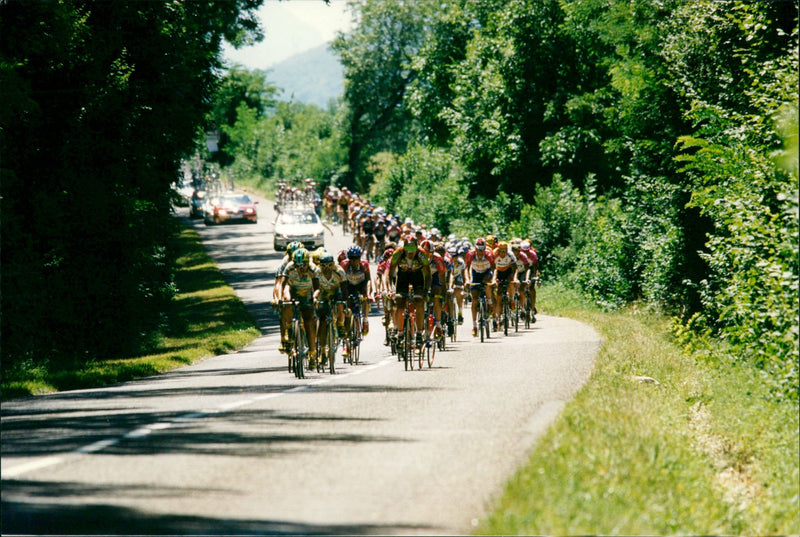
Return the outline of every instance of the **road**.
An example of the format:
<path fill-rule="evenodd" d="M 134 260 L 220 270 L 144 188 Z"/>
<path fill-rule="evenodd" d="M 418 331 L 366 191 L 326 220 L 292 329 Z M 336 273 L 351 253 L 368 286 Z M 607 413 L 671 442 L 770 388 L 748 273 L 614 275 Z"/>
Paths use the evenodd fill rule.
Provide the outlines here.
<path fill-rule="evenodd" d="M 535 441 L 589 377 L 601 341 L 594 329 L 573 320 L 540 315 L 533 328 L 480 343 L 468 335 L 465 322 L 458 342 L 437 356 L 433 368 L 407 372 L 382 344 L 383 332 L 379 319 L 373 316 L 359 366 L 338 365 L 338 375 L 311 374 L 301 382 L 286 371 L 286 358 L 277 352 L 278 334 L 269 304 L 274 270 L 281 257 L 272 250 L 271 205 L 262 200 L 258 225 L 207 227 L 194 222 L 208 249 L 262 329 L 263 335 L 242 351 L 216 357 L 163 375 L 102 389 L 73 391 L 12 401 L 2 404 L 2 533 L 159 534 L 468 534 L 485 514 L 507 480 L 535 446 Z M 348 244 L 347 237 L 326 237 L 330 251 Z"/>

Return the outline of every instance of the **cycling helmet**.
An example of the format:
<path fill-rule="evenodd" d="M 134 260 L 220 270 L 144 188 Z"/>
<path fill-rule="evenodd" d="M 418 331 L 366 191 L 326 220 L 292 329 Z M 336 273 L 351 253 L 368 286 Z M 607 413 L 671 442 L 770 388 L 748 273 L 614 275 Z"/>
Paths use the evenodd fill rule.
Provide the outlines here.
<path fill-rule="evenodd" d="M 326 253 L 324 247 L 318 247 L 311 255 L 311 259 L 313 263 L 318 265 L 319 264 L 321 260 L 321 256 L 325 253 Z"/>
<path fill-rule="evenodd" d="M 489 234 L 485 237 L 485 242 L 489 247 L 493 247 L 495 246 L 497 241 L 497 237 L 495 235 Z"/>
<path fill-rule="evenodd" d="M 356 245 L 352 245 L 347 251 L 347 257 L 350 259 L 360 259 L 362 254 L 362 248 Z"/>
<path fill-rule="evenodd" d="M 417 241 L 414 235 L 409 234 L 405 237 L 403 241 L 403 245 L 404 251 L 409 252 L 415 252 L 417 249 Z"/>
<path fill-rule="evenodd" d="M 325 265 L 329 265 L 333 264 L 334 260 L 333 254 L 326 252 L 320 256 L 320 264 L 324 266 Z"/>
<path fill-rule="evenodd" d="M 394 248 L 388 248 L 384 251 L 383 255 L 383 259 L 386 260 L 390 258 L 394 253 Z"/>
<path fill-rule="evenodd" d="M 530 250 L 531 246 L 529 241 L 525 240 L 526 241 L 522 241 L 521 245 L 521 249 L 524 251 L 526 251 Z"/>
<path fill-rule="evenodd" d="M 480 237 L 476 239 L 475 244 L 475 248 L 478 250 L 485 250 L 486 246 L 486 241 L 484 238 Z"/>
<path fill-rule="evenodd" d="M 503 241 L 502 241 L 498 243 L 497 244 L 498 251 L 499 250 L 507 251 L 509 246 L 507 242 Z"/>
<path fill-rule="evenodd" d="M 309 262 L 310 256 L 308 250 L 304 248 L 300 248 L 294 252 L 293 259 L 295 266 L 307 266 Z"/>
<path fill-rule="evenodd" d="M 430 241 L 426 239 L 422 241 L 421 242 L 419 246 L 426 252 L 430 253 L 432 250 L 432 245 Z"/>
<path fill-rule="evenodd" d="M 513 249 L 520 249 L 521 243 L 521 239 L 517 238 L 513 238 L 511 242 L 510 243 L 510 247 Z"/>
<path fill-rule="evenodd" d="M 287 244 L 286 249 L 286 253 L 291 257 L 297 249 L 301 248 L 304 246 L 298 241 L 292 241 Z"/>

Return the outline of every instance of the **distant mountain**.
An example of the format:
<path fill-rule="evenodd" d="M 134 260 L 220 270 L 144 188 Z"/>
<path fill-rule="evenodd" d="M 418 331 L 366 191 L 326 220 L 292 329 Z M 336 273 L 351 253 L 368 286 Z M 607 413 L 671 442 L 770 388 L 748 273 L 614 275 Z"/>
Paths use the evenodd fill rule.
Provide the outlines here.
<path fill-rule="evenodd" d="M 285 60 L 272 66 L 268 71 L 266 77 L 267 82 L 283 90 L 279 96 L 280 100 L 293 100 L 326 108 L 330 100 L 339 98 L 343 92 L 343 68 L 338 59 L 330 49 L 328 43 L 292 56 Z"/>

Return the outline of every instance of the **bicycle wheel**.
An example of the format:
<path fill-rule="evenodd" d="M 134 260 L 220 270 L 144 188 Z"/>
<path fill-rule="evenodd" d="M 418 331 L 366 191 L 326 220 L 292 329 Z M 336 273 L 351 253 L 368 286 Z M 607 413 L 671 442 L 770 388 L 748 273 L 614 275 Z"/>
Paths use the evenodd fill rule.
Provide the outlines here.
<path fill-rule="evenodd" d="M 506 297 L 503 301 L 502 311 L 502 315 L 503 331 L 505 336 L 508 336 L 508 331 L 510 319 L 510 307 Z"/>
<path fill-rule="evenodd" d="M 304 378 L 304 369 L 305 353 L 306 351 L 304 347 L 301 324 L 297 319 L 293 323 L 294 345 L 293 353 L 294 361 L 294 373 L 296 377 L 301 379 Z"/>
<path fill-rule="evenodd" d="M 531 324 L 530 319 L 530 294 L 526 289 L 526 305 L 523 311 L 524 325 L 526 329 L 530 329 Z"/>
<path fill-rule="evenodd" d="M 489 308 L 485 298 L 482 302 L 481 306 L 483 310 L 483 320 L 485 336 L 487 340 L 491 338 L 492 322 L 491 318 L 489 316 Z"/>
<path fill-rule="evenodd" d="M 327 339 L 327 349 L 328 365 L 330 374 L 335 374 L 335 362 L 337 346 L 335 327 L 334 327 L 332 322 L 329 322 L 328 324 Z"/>
<path fill-rule="evenodd" d="M 413 364 L 411 339 L 410 320 L 407 316 L 404 321 L 403 338 L 401 352 L 403 356 L 405 370 L 413 369 Z"/>
<path fill-rule="evenodd" d="M 290 348 L 286 350 L 288 362 L 288 372 L 293 374 L 294 370 L 293 350 L 294 349 Z M 291 324 L 287 329 L 289 341 L 293 342 L 294 340 Z"/>
<path fill-rule="evenodd" d="M 484 342 L 485 337 L 489 335 L 486 332 L 485 305 L 485 304 L 481 301 L 478 306 L 479 307 L 478 314 L 478 319 L 480 334 L 480 341 Z"/>
<path fill-rule="evenodd" d="M 354 330 L 354 343 L 351 347 L 351 351 L 353 354 L 353 361 L 356 365 L 359 363 L 360 351 L 360 344 L 362 340 L 361 329 L 361 317 L 359 316 L 356 318 L 354 318 L 355 323 Z"/>
<path fill-rule="evenodd" d="M 438 340 L 436 339 L 431 339 L 427 347 L 426 354 L 427 364 L 430 369 L 434 361 L 437 348 L 438 344 Z M 439 339 L 443 338 L 438 338 Z"/>
<path fill-rule="evenodd" d="M 430 332 L 426 330 L 426 336 L 423 340 L 422 344 L 417 351 L 418 365 L 420 370 L 423 367 L 425 360 L 426 353 L 430 348 L 432 342 L 431 341 Z"/>
<path fill-rule="evenodd" d="M 450 334 L 451 342 L 454 343 L 456 342 L 457 331 L 458 327 L 457 308 L 457 303 L 455 297 L 453 297 L 451 303 L 451 313 L 450 317 L 451 327 Z"/>

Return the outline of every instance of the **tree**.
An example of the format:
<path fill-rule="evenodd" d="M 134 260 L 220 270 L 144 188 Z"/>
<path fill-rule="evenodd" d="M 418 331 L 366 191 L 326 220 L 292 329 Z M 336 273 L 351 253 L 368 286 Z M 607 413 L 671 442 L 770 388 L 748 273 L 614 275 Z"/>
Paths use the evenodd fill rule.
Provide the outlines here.
<path fill-rule="evenodd" d="M 345 73 L 345 99 L 347 114 L 345 130 L 348 150 L 348 176 L 344 182 L 349 186 L 365 190 L 370 180 L 366 173 L 369 156 L 382 151 L 403 151 L 409 139 L 415 139 L 415 130 L 410 113 L 403 102 L 408 86 L 416 77 L 411 60 L 421 46 L 425 33 L 425 14 L 432 0 L 366 0 L 352 4 L 358 18 L 358 25 L 350 35 L 340 35 L 333 43 L 333 49 L 340 57 Z"/>
<path fill-rule="evenodd" d="M 241 105 L 252 111 L 257 119 L 262 117 L 268 109 L 275 106 L 278 89 L 266 83 L 266 73 L 258 71 L 251 71 L 237 65 L 229 68 L 217 87 L 212 108 L 208 114 L 206 130 L 220 129 L 222 136 L 218 151 L 209 155 L 207 160 L 226 166 L 233 162 L 234 156 L 227 150 L 226 146 L 230 138 L 230 129 L 236 124 Z"/>
<path fill-rule="evenodd" d="M 236 44 L 259 35 L 254 10 L 261 0 L 239 0 L 228 2 L 95 2 L 68 0 L 61 2 L 5 2 L 0 5 L 0 73 L 4 104 L 0 113 L 2 220 L 2 304 L 3 364 L 29 357 L 59 359 L 63 357 L 100 358 L 118 356 L 144 346 L 162 321 L 164 308 L 173 293 L 168 245 L 171 228 L 172 183 L 176 178 L 181 156 L 192 149 L 197 129 L 202 126 L 220 66 L 219 49 L 223 37 Z"/>

